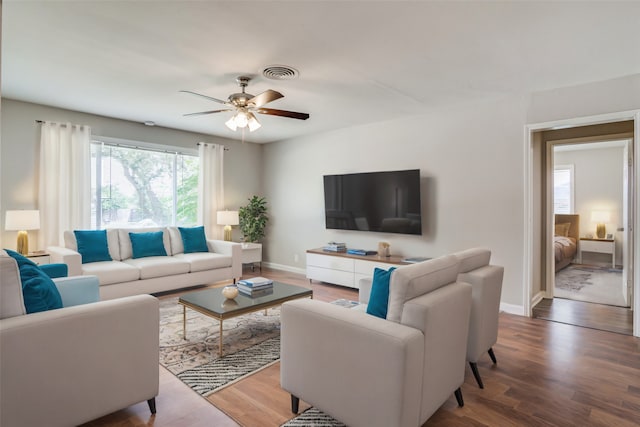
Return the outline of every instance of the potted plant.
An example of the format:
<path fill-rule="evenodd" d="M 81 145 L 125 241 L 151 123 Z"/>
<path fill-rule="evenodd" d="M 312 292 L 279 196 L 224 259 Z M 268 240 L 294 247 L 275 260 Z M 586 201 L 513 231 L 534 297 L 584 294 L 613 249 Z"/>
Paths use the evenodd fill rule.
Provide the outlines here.
<path fill-rule="evenodd" d="M 247 205 L 239 208 L 239 223 L 240 229 L 244 237 L 244 242 L 258 242 L 265 236 L 265 228 L 268 220 L 266 202 L 264 197 L 258 197 L 254 195 L 249 201 Z"/>

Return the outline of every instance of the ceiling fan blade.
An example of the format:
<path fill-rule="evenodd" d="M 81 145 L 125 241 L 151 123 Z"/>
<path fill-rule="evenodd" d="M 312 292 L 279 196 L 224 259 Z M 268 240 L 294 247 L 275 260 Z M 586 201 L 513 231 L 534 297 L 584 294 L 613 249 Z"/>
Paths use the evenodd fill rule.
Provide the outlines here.
<path fill-rule="evenodd" d="M 270 89 L 260 94 L 255 96 L 246 102 L 249 104 L 253 104 L 254 107 L 258 108 L 268 103 L 281 98 L 285 96 L 276 91 Z"/>
<path fill-rule="evenodd" d="M 254 111 L 261 114 L 272 115 L 291 118 L 303 120 L 309 119 L 310 115 L 306 113 L 295 112 L 283 110 L 274 109 L 266 108 L 261 108 Z"/>
<path fill-rule="evenodd" d="M 185 114 L 182 116 L 192 116 L 205 115 L 222 112 L 227 111 L 233 111 L 230 109 L 223 109 L 219 110 L 212 110 L 208 111 L 191 113 Z"/>
<path fill-rule="evenodd" d="M 201 97 L 215 102 L 227 105 L 230 104 L 226 101 L 225 101 L 215 98 L 205 95 L 197 93 L 191 91 L 183 90 L 178 91 L 180 92 L 187 93 Z"/>

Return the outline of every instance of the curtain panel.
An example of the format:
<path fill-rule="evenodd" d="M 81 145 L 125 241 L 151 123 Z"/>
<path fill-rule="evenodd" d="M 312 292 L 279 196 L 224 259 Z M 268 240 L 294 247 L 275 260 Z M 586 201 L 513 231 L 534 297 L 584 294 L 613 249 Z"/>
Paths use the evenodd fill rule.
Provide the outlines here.
<path fill-rule="evenodd" d="M 222 239 L 222 234 L 221 227 L 218 226 L 216 218 L 218 210 L 224 210 L 223 167 L 224 145 L 214 144 L 199 143 L 198 147 L 200 162 L 200 168 L 198 182 L 198 223 L 204 225 L 206 234 L 209 239 Z"/>
<path fill-rule="evenodd" d="M 38 234 L 39 247 L 44 248 L 51 246 L 64 246 L 63 232 L 67 230 L 84 229 L 90 228 L 91 202 L 91 154 L 90 150 L 91 134 L 91 128 L 87 126 L 64 123 L 42 122 L 41 127 L 39 182 L 39 207 L 41 215 L 41 228 Z"/>

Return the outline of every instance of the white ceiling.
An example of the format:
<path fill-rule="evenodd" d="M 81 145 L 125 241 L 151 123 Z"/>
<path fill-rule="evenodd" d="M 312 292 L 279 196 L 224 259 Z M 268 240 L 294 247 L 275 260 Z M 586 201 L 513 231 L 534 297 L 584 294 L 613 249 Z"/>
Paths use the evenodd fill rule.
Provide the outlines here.
<path fill-rule="evenodd" d="M 216 109 L 221 105 L 177 91 L 184 89 L 223 99 L 238 90 L 234 78 L 240 74 L 256 76 L 247 90 L 254 95 L 270 88 L 286 95 L 266 107 L 310 113 L 309 121 L 258 115 L 263 127 L 245 139 L 262 143 L 415 114 L 454 104 L 515 93 L 525 93 L 610 79 L 640 73 L 640 2 L 541 2 L 319 1 L 52 1 L 4 0 L 2 8 L 2 97 L 10 98 L 139 122 L 150 120 L 162 126 L 239 139 L 240 135 L 223 126 L 230 113 L 184 118 L 184 113 Z M 260 76 L 263 67 L 275 64 L 291 65 L 301 73 L 296 81 L 273 81 Z"/>

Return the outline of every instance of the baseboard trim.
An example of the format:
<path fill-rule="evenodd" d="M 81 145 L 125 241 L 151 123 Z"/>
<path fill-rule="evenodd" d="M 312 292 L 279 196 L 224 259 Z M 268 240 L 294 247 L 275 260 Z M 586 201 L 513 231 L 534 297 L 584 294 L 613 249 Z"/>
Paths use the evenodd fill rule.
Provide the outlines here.
<path fill-rule="evenodd" d="M 540 291 L 532 298 L 531 305 L 532 308 L 536 306 L 540 301 L 546 297 L 546 292 L 542 291 Z"/>
<path fill-rule="evenodd" d="M 525 316 L 525 311 L 523 306 L 521 305 L 508 304 L 508 303 L 501 302 L 500 305 L 500 311 L 503 312 L 516 315 Z"/>
<path fill-rule="evenodd" d="M 281 264 L 274 263 L 268 262 L 262 262 L 263 265 L 270 268 L 289 272 L 301 274 L 306 276 L 306 269 L 293 267 Z"/>

